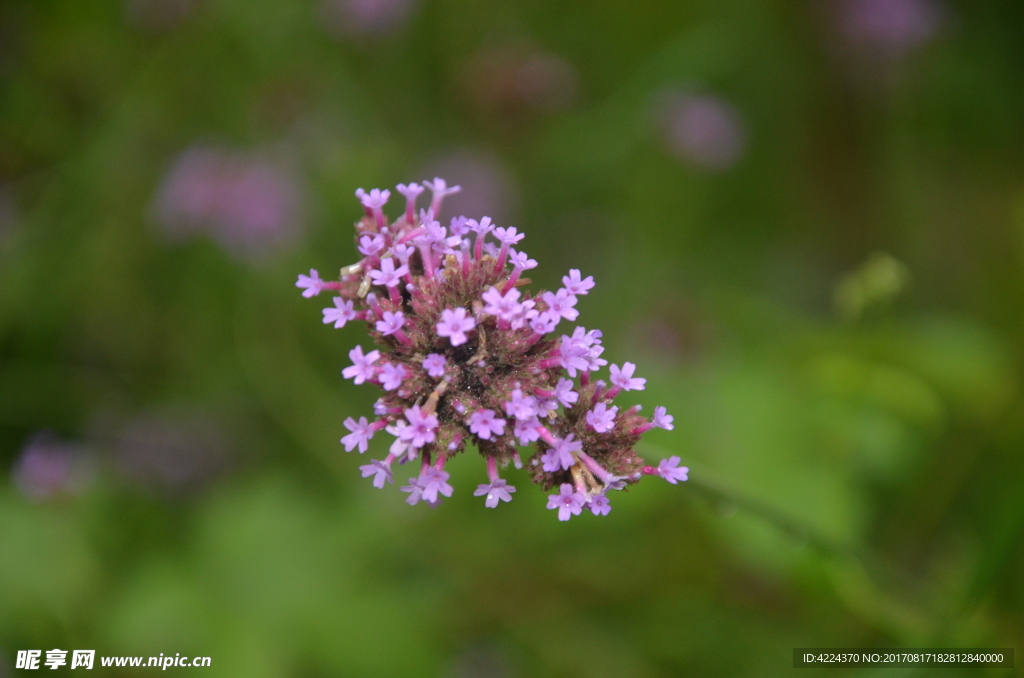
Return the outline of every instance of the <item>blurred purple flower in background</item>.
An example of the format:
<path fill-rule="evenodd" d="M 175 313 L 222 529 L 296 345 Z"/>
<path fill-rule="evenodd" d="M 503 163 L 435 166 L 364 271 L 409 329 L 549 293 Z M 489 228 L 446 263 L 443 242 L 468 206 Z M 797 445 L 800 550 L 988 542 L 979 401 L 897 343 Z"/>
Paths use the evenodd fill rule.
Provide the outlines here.
<path fill-rule="evenodd" d="M 12 470 L 12 476 L 17 487 L 25 496 L 33 500 L 40 501 L 63 495 L 74 495 L 81 494 L 91 481 L 92 467 L 86 448 L 82 445 L 63 441 L 51 432 L 42 432 L 29 439 L 24 446 Z"/>
<path fill-rule="evenodd" d="M 465 67 L 462 82 L 465 95 L 487 122 L 518 123 L 536 115 L 556 112 L 570 106 L 576 98 L 579 86 L 576 70 L 567 60 L 558 55 L 526 46 L 504 46 L 483 51 L 470 60 Z"/>
<path fill-rule="evenodd" d="M 660 114 L 667 144 L 672 153 L 691 164 L 706 170 L 720 172 L 731 168 L 742 156 L 746 145 L 746 137 L 742 117 L 732 105 L 717 96 L 705 94 L 694 94 L 674 92 L 669 94 L 661 101 Z"/>
<path fill-rule="evenodd" d="M 200 0 L 125 0 L 124 7 L 126 21 L 131 25 L 140 30 L 159 33 L 169 31 L 187 20 L 194 12 Z"/>
<path fill-rule="evenodd" d="M 231 439 L 214 418 L 201 412 L 193 412 L 151 413 L 140 416 L 126 424 L 116 439 L 114 461 L 117 468 L 127 479 L 145 488 L 163 493 L 177 495 L 194 492 L 223 474 L 231 464 L 234 450 Z"/>
<path fill-rule="evenodd" d="M 320 7 L 321 22 L 327 32 L 333 36 L 340 39 L 358 36 L 378 36 L 392 32 L 405 23 L 415 6 L 414 0 L 325 0 Z"/>
<path fill-rule="evenodd" d="M 419 174 L 425 177 L 445 177 L 449 184 L 462 186 L 461 192 L 447 197 L 444 202 L 445 212 L 435 217 L 442 219 L 458 214 L 485 214 L 498 221 L 508 221 L 516 212 L 519 201 L 519 191 L 517 185 L 505 167 L 497 157 L 487 152 L 471 149 L 462 149 L 442 156 L 430 162 Z"/>
<path fill-rule="evenodd" d="M 901 57 L 924 43 L 933 36 L 941 24 L 942 14 L 938 5 L 931 0 L 845 0 L 839 7 L 839 28 L 847 42 L 867 57 L 894 59 Z"/>
<path fill-rule="evenodd" d="M 157 220 L 167 235 L 176 240 L 186 239 L 200 232 L 207 232 L 228 251 L 242 258 L 258 258 L 275 249 L 293 242 L 300 234 L 301 193 L 296 178 L 280 164 L 273 162 L 259 154 L 225 150 L 195 145 L 180 156 L 165 178 L 157 194 L 155 208 Z"/>

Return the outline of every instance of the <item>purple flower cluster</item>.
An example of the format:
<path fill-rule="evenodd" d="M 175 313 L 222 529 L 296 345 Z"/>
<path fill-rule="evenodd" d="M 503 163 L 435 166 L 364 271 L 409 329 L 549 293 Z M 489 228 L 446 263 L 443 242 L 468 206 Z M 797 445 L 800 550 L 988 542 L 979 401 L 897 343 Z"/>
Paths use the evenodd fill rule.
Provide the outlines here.
<path fill-rule="evenodd" d="M 639 415 L 641 406 L 619 407 L 612 403 L 622 391 L 643 390 L 647 379 L 635 377 L 635 364 L 610 365 L 609 383 L 592 376 L 606 365 L 601 331 L 575 327 L 570 334 L 552 335 L 562 321 L 576 321 L 578 298 L 594 288 L 593 278 L 571 269 L 559 290 L 532 295 L 520 289 L 530 282 L 521 275 L 538 264 L 514 247 L 525 237 L 513 227 L 496 227 L 487 216 L 479 220 L 455 217 L 446 228 L 435 219 L 445 197 L 460 190 L 441 179 L 396 187 L 406 199 L 404 214 L 392 223 L 382 210 L 392 194 L 389 190 L 356 191 L 365 213 L 355 226 L 360 261 L 342 268 L 339 281 L 324 281 L 314 269 L 296 281 L 306 298 L 333 291 L 333 306 L 323 309 L 323 323 L 341 327 L 352 320 L 364 320 L 377 349 L 366 352 L 359 345 L 348 353 L 353 364 L 341 372 L 357 384 L 374 383 L 384 390 L 374 407 L 375 420 L 347 418 L 344 423 L 349 432 L 341 441 L 347 451 L 366 452 L 374 435 L 382 430 L 394 436 L 387 457 L 360 467 L 378 489 L 393 481 L 392 466 L 420 458 L 420 472 L 402 488 L 410 505 L 423 501 L 434 507 L 453 492 L 444 464 L 472 443 L 485 459 L 489 483 L 479 485 L 473 495 L 484 496 L 487 508 L 510 501 L 516 489 L 499 476 L 499 466 L 523 467 L 517 446 L 535 445 L 536 451 L 528 466 L 532 479 L 545 489 L 558 488 L 547 504 L 564 521 L 588 508 L 596 516 L 611 511 L 607 493 L 637 482 L 645 475 L 658 475 L 673 484 L 688 479 L 676 456 L 649 467 L 633 448 L 650 428 L 673 429 L 673 418 L 658 406 L 651 421 Z M 433 195 L 428 209 L 417 210 L 416 201 L 425 188 Z"/>

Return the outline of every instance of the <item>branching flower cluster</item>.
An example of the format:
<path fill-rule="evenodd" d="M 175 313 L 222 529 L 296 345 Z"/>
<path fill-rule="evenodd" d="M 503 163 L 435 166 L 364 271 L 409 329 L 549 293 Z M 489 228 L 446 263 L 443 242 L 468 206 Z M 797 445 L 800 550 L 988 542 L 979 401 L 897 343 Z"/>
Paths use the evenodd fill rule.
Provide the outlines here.
<path fill-rule="evenodd" d="M 609 383 L 591 376 L 605 366 L 600 331 L 576 327 L 570 334 L 554 335 L 561 322 L 577 320 L 576 301 L 594 287 L 593 278 L 571 269 L 559 290 L 532 295 L 520 289 L 531 282 L 522 275 L 538 264 L 515 246 L 525 237 L 513 227 L 496 227 L 489 218 L 454 217 L 446 229 L 435 218 L 445 197 L 461 189 L 438 179 L 396 187 L 407 200 L 403 216 L 391 223 L 383 210 L 391 195 L 389 190 L 355 191 L 366 213 L 355 225 L 359 262 L 342 268 L 338 281 L 324 281 L 314 269 L 296 282 L 306 298 L 333 291 L 333 306 L 323 309 L 323 322 L 340 329 L 353 320 L 365 321 L 377 349 L 366 352 L 359 345 L 348 353 L 353 364 L 341 372 L 357 384 L 374 383 L 385 393 L 374 405 L 375 420 L 347 418 L 344 423 L 350 433 L 340 440 L 347 451 L 366 452 L 371 438 L 382 430 L 394 437 L 387 457 L 360 467 L 378 489 L 393 481 L 392 465 L 420 460 L 420 472 L 403 487 L 409 504 L 424 502 L 434 507 L 453 492 L 444 464 L 472 443 L 486 461 L 488 480 L 474 491 L 491 508 L 511 500 L 516 489 L 499 476 L 499 467 L 523 467 L 517 446 L 535 445 L 537 450 L 527 465 L 533 480 L 545 489 L 558 488 L 547 504 L 564 521 L 588 508 L 594 515 L 606 515 L 611 509 L 607 493 L 637 482 L 645 475 L 658 475 L 673 484 L 688 477 L 677 456 L 650 467 L 633 449 L 644 433 L 655 427 L 672 430 L 673 417 L 659 406 L 650 421 L 640 415 L 641 406 L 622 408 L 613 404 L 620 392 L 644 389 L 647 380 L 634 376 L 635 364 L 610 365 Z M 432 195 L 430 207 L 417 211 L 417 198 L 428 188 Z"/>

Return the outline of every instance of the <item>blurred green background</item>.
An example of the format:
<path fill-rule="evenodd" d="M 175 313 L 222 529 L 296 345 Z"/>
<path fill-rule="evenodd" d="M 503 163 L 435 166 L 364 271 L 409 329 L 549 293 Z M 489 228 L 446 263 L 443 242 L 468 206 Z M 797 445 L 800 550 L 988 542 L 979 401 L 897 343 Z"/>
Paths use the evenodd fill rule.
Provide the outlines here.
<path fill-rule="evenodd" d="M 1024 646 L 1024 314 L 1024 4 L 1007 0 L 714 0 L 625 3 L 612 0 L 7 0 L 0 5 L 0 579 L 0 676 L 12 676 L 18 649 L 96 649 L 99 655 L 211 655 L 205 676 L 645 677 L 790 675 L 796 646 Z M 526 232 L 536 287 L 553 287 L 570 267 L 595 275 L 598 287 L 580 303 L 582 325 L 603 328 L 610 361 L 633 360 L 649 385 L 632 402 L 669 407 L 677 428 L 648 434 L 641 450 L 652 461 L 676 454 L 691 468 L 691 483 L 673 486 L 652 478 L 616 498 L 611 516 L 558 522 L 524 472 L 509 471 L 516 500 L 491 511 L 471 491 L 485 476 L 479 458 L 469 453 L 450 464 L 456 494 L 438 510 L 406 506 L 395 487 L 375 490 L 338 443 L 345 417 L 369 414 L 376 394 L 340 378 L 350 347 L 369 343 L 359 322 L 337 331 L 320 323 L 327 296 L 303 300 L 293 282 L 312 266 L 325 274 L 355 260 L 351 224 L 361 213 L 352 191 L 435 177 L 464 185 L 444 214 L 489 215 Z M 912 671 L 805 669 L 802 676 L 915 675 Z M 1011 675 L 1013 670 L 928 669 L 942 675 Z"/>

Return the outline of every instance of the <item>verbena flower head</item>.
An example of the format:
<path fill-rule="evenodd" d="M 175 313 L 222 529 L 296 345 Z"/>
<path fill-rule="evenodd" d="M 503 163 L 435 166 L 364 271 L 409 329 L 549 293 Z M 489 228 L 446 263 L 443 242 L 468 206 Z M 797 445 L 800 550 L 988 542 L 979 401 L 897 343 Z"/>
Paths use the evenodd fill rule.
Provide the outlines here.
<path fill-rule="evenodd" d="M 344 423 L 349 432 L 341 441 L 347 451 L 367 451 L 371 438 L 382 430 L 394 437 L 387 458 L 360 467 L 377 488 L 392 483 L 392 464 L 420 459 L 420 471 L 402 487 L 407 503 L 436 506 L 453 492 L 444 464 L 471 446 L 484 458 L 488 480 L 474 491 L 490 509 L 510 500 L 516 489 L 499 476 L 500 467 L 523 467 L 517 446 L 534 444 L 536 450 L 527 465 L 531 478 L 545 490 L 559 489 L 547 502 L 564 521 L 588 508 L 593 515 L 607 515 L 611 509 L 608 493 L 638 482 L 645 475 L 657 475 L 674 484 L 688 477 L 677 456 L 650 467 L 634 449 L 643 434 L 654 427 L 672 430 L 672 417 L 658 406 L 652 421 L 640 416 L 640 406 L 620 407 L 612 403 L 622 391 L 643 390 L 646 379 L 634 376 L 635 364 L 611 365 L 606 381 L 592 377 L 606 365 L 601 332 L 578 326 L 558 332 L 558 325 L 578 319 L 577 301 L 594 287 L 593 278 L 571 269 L 559 290 L 529 294 L 522 273 L 538 264 L 523 252 L 511 249 L 525 237 L 515 227 L 496 227 L 489 218 L 455 217 L 447 228 L 435 220 L 445 197 L 459 190 L 439 178 L 419 184 L 399 185 L 396 191 L 407 199 L 403 214 L 393 223 L 382 210 L 390 194 L 387 190 L 356 191 L 365 213 L 355 225 L 355 245 L 362 259 L 342 269 L 338 281 L 321 280 L 316 271 L 300 276 L 296 284 L 306 298 L 332 291 L 332 305 L 324 310 L 324 323 L 342 327 L 349 321 L 364 320 L 375 351 L 356 346 L 348 353 L 353 364 L 342 371 L 343 377 L 377 386 L 384 392 L 374 405 L 374 419 L 348 417 Z M 425 189 L 432 193 L 430 208 L 416 210 L 416 200 Z"/>

